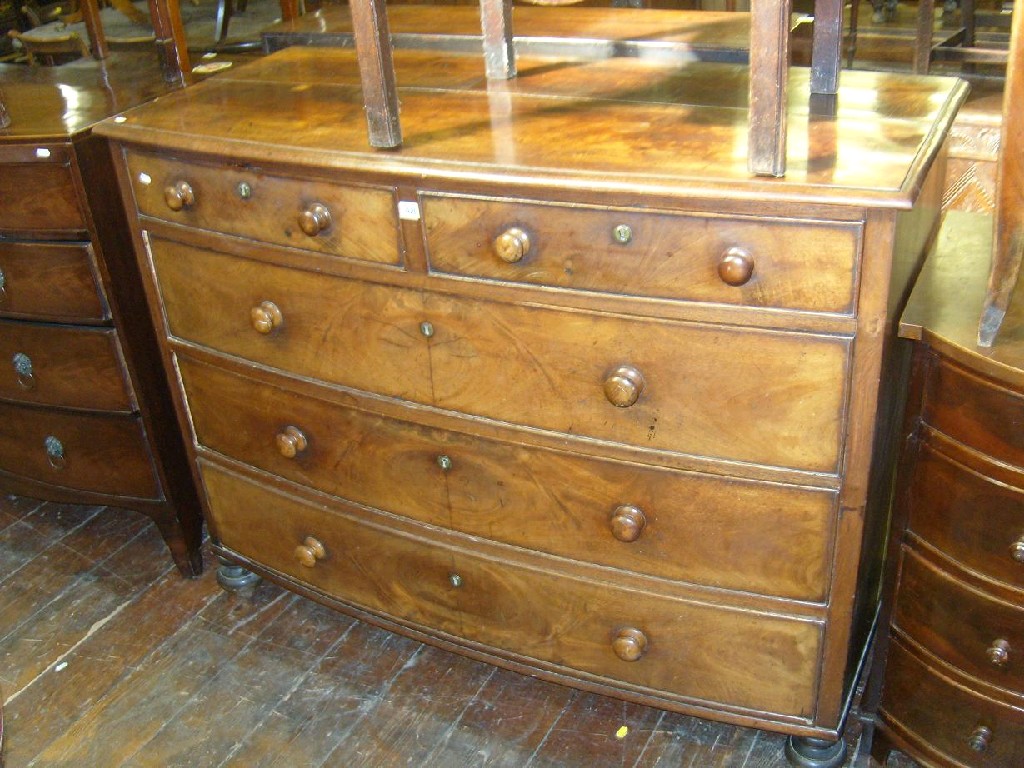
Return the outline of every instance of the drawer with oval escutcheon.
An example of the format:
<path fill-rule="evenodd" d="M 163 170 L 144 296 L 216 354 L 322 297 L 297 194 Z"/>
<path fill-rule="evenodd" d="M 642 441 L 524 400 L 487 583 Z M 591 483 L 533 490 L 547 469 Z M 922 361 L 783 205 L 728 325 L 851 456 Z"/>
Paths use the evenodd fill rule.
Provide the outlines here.
<path fill-rule="evenodd" d="M 229 549 L 359 608 L 407 622 L 430 634 L 440 633 L 500 656 L 535 660 L 553 671 L 570 668 L 598 683 L 622 684 L 682 701 L 710 702 L 807 718 L 813 711 L 822 629 L 819 621 L 774 613 L 735 609 L 635 590 L 578 573 L 553 569 L 550 559 L 505 547 L 480 548 L 476 538 L 413 526 L 398 526 L 375 515 L 341 504 L 326 505 L 303 500 L 202 460 L 201 467 L 215 538 Z M 743 650 L 723 661 L 723 653 L 732 647 Z"/>
<path fill-rule="evenodd" d="M 186 162 L 129 151 L 127 160 L 137 207 L 146 216 L 204 229 L 353 259 L 393 265 L 403 263 L 394 188 L 340 184 L 329 181 L 276 176 L 260 170 Z"/>
<path fill-rule="evenodd" d="M 760 220 L 754 217 L 667 213 L 509 200 L 461 197 L 424 193 L 421 202 L 431 271 L 459 276 L 615 294 L 845 314 L 853 313 L 857 259 L 860 248 L 860 225 L 814 221 Z"/>
<path fill-rule="evenodd" d="M 286 381 L 263 382 L 179 355 L 177 361 L 198 443 L 208 449 L 338 497 L 458 531 L 569 558 L 693 583 L 822 603 L 827 593 L 836 492 L 672 470 L 489 439 L 394 418 L 290 390 Z"/>

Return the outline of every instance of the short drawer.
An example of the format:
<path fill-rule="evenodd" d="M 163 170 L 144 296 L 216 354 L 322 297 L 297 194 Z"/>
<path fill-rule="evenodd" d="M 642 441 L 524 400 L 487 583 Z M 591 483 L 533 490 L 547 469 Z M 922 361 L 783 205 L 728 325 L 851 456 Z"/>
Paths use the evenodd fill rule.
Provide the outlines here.
<path fill-rule="evenodd" d="M 924 560 L 912 550 L 904 549 L 899 590 L 893 624 L 925 648 L 946 662 L 974 677 L 1010 691 L 1024 692 L 1024 607 L 1015 606 L 971 588 Z"/>
<path fill-rule="evenodd" d="M 131 412 L 135 407 L 133 395 L 127 385 L 117 334 L 114 330 L 60 325 L 45 325 L 12 321 L 0 321 L 0 398 L 19 402 L 97 410 Z"/>
<path fill-rule="evenodd" d="M 554 665 L 561 671 L 670 696 L 797 716 L 809 716 L 813 712 L 822 628 L 817 622 L 668 598 L 580 578 L 567 572 L 542 570 L 521 556 L 497 559 L 472 551 L 475 539 L 436 533 L 427 538 L 355 516 L 350 510 L 320 507 L 268 489 L 204 462 L 202 468 L 215 536 L 228 548 L 358 607 L 431 628 L 494 650 L 501 655 Z"/>
<path fill-rule="evenodd" d="M 973 768 L 1015 768 L 1024 764 L 1024 712 L 979 695 L 941 675 L 895 639 L 890 647 L 886 667 L 886 679 L 880 715 L 883 721 L 898 730 L 926 755 L 935 754 L 951 764 Z"/>
<path fill-rule="evenodd" d="M 52 320 L 60 322 L 102 322 L 110 319 L 110 314 L 105 298 L 97 281 L 91 250 L 87 244 L 57 244 L 8 241 L 0 239 L 0 316 Z"/>
<path fill-rule="evenodd" d="M 349 185 L 331 182 L 274 176 L 255 169 L 185 162 L 128 151 L 127 160 L 138 210 L 144 215 L 193 227 L 359 260 L 395 265 L 402 263 L 395 192 L 392 188 Z"/>
<path fill-rule="evenodd" d="M 158 498 L 158 484 L 141 423 L 137 417 L 93 414 L 73 414 L 28 406 L 0 403 L 0 469 L 41 482 L 72 489 L 137 498 Z"/>
<path fill-rule="evenodd" d="M 853 312 L 860 233 L 860 225 L 653 212 L 548 204 L 517 200 L 454 197 L 436 194 L 422 194 L 421 203 L 431 271 L 467 277 L 616 294 L 848 314 Z"/>
<path fill-rule="evenodd" d="M 24 163 L 11 163 L 0 166 L 0 230 L 33 231 L 83 230 L 85 226 L 84 216 L 80 207 L 71 168 L 65 163 L 40 161 Z"/>
<path fill-rule="evenodd" d="M 993 480 L 955 461 L 925 441 L 920 449 L 906 497 L 909 510 L 908 530 L 972 570 L 1024 591 L 1024 491 Z"/>
<path fill-rule="evenodd" d="M 1020 421 L 1010 415 L 1024 413 L 1024 394 L 1007 388 L 978 376 L 954 363 L 939 358 L 939 364 L 932 366 L 927 384 L 922 418 L 928 424 L 958 441 L 999 460 L 1024 469 L 1024 430 L 1020 429 Z"/>
<path fill-rule="evenodd" d="M 425 427 L 414 422 L 395 419 L 300 394 L 179 356 L 178 363 L 198 441 L 209 449 L 335 496 L 446 528 L 560 556 L 693 583 L 822 602 L 827 592 L 835 502 L 835 493 L 670 470 L 587 457 Z"/>

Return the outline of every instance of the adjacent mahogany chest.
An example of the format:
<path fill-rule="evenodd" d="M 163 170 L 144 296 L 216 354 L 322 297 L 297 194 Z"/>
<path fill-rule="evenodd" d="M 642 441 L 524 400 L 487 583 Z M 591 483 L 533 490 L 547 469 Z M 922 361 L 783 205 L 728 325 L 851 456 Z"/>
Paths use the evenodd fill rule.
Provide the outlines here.
<path fill-rule="evenodd" d="M 48 500 L 132 508 L 154 517 L 182 573 L 195 576 L 200 570 L 201 515 L 148 314 L 107 145 L 90 131 L 97 121 L 168 91 L 159 68 L 146 57 L 120 55 L 102 65 L 92 62 L 57 69 L 9 65 L 1 67 L 3 96 L 12 124 L 0 132 L 0 486 L 4 491 Z"/>
<path fill-rule="evenodd" d="M 964 93 L 952 82 L 850 72 L 834 110 L 794 97 L 788 178 L 756 181 L 746 175 L 746 69 L 736 66 L 673 67 L 625 59 L 591 62 L 521 59 L 517 80 L 488 85 L 479 58 L 396 51 L 405 145 L 377 153 L 367 148 L 357 67 L 351 51 L 289 49 L 127 114 L 98 129 L 113 141 L 139 256 L 216 545 L 226 557 L 340 609 L 461 652 L 559 681 L 671 709 L 803 735 L 836 736 L 873 622 L 888 498 L 885 418 L 897 381 L 888 362 L 894 315 L 938 217 L 945 131 Z"/>
<path fill-rule="evenodd" d="M 992 349 L 979 349 L 975 343 L 991 251 L 992 219 L 980 214 L 950 213 L 904 317 L 902 333 L 915 340 L 913 387 L 897 499 L 893 609 L 889 630 L 880 713 L 881 726 L 874 751 L 881 761 L 894 745 L 925 765 L 1012 768 L 1024 764 L 1024 448 L 1020 429 L 1024 405 L 1024 336 L 1020 306 L 1015 306 Z"/>

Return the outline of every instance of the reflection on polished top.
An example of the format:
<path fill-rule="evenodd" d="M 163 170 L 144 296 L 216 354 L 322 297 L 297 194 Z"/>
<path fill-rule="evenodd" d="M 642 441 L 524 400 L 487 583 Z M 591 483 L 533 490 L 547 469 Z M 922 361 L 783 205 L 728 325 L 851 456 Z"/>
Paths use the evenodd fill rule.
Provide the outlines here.
<path fill-rule="evenodd" d="M 274 160 L 429 177 L 432 173 L 524 184 L 538 180 L 578 190 L 613 189 L 673 197 L 708 194 L 849 202 L 902 207 L 910 204 L 967 89 L 959 80 L 845 71 L 837 98 L 810 99 L 806 69 L 790 70 L 788 171 L 784 179 L 752 179 L 747 170 L 747 69 L 741 65 L 703 63 L 681 66 L 631 59 L 580 61 L 520 58 L 516 80 L 487 83 L 482 57 L 395 51 L 404 144 L 399 150 L 376 151 L 369 149 L 356 58 L 352 50 L 290 48 L 132 112 L 124 124 L 104 123 L 101 133 L 172 149 L 231 153 L 263 162 Z"/>
<path fill-rule="evenodd" d="M 134 53 L 120 52 L 101 62 L 88 59 L 57 67 L 35 67 L 11 64 L 0 64 L 0 89 L 11 120 L 10 126 L 0 129 L 0 144 L 8 140 L 50 139 L 73 136 L 88 129 L 99 121 L 173 90 L 174 86 L 166 83 L 156 57 L 151 53 Z"/>

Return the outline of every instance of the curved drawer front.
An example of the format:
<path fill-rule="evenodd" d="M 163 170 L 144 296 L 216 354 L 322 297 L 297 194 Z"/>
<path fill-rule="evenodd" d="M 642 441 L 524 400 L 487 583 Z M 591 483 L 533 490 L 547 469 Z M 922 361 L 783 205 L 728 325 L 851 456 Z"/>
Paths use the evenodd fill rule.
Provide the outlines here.
<path fill-rule="evenodd" d="M 133 398 L 128 390 L 115 331 L 66 326 L 44 325 L 0 321 L 0 398 L 20 402 L 98 410 L 129 412 L 134 408 Z"/>
<path fill-rule="evenodd" d="M 129 152 L 127 159 L 137 206 L 144 215 L 185 225 L 348 258 L 387 264 L 400 264 L 402 260 L 394 190 L 274 176 L 235 166 L 209 166 Z"/>
<path fill-rule="evenodd" d="M 420 402 L 429 402 L 431 389 L 428 344 L 418 328 L 423 319 L 420 292 L 371 285 L 242 259 L 154 238 L 150 246 L 171 335 L 269 366 L 334 383 Z"/>
<path fill-rule="evenodd" d="M 886 682 L 881 709 L 882 719 L 897 726 L 926 755 L 936 754 L 955 765 L 973 768 L 1013 768 L 1024 764 L 1024 713 L 1019 709 L 1003 705 L 973 693 L 938 674 L 896 640 L 890 646 L 886 669 Z"/>
<path fill-rule="evenodd" d="M 703 215 L 686 215 L 424 194 L 421 199 L 431 271 L 456 275 L 607 293 L 848 314 L 853 312 L 856 258 L 860 244 L 860 226 Z"/>
<path fill-rule="evenodd" d="M 4 163 L 0 169 L 0 229 L 20 231 L 39 230 L 80 230 L 85 228 L 84 218 L 79 206 L 70 165 L 55 162 Z"/>
<path fill-rule="evenodd" d="M 908 494 L 909 527 L 911 531 L 972 570 L 1020 589 L 1024 590 L 1024 492 L 986 477 L 952 460 L 925 442 L 921 447 Z"/>
<path fill-rule="evenodd" d="M 98 322 L 108 320 L 110 313 L 95 277 L 89 247 L 85 244 L 59 244 L 0 241 L 0 316 L 20 317 L 72 322 Z"/>
<path fill-rule="evenodd" d="M 359 520 L 273 492 L 204 462 L 202 466 L 215 535 L 229 548 L 358 607 L 436 629 L 497 650 L 499 654 L 557 665 L 567 675 L 576 669 L 591 677 L 636 686 L 641 690 L 795 716 L 808 716 L 813 710 L 821 627 L 816 623 L 643 594 L 558 573 L 539 570 L 531 564 L 494 560 L 459 547 L 473 540 L 438 534 L 431 540 Z"/>
<path fill-rule="evenodd" d="M 294 481 L 352 501 L 462 532 L 567 557 L 683 581 L 808 600 L 825 599 L 835 498 L 834 493 L 667 470 L 540 449 L 431 428 L 318 400 L 178 356 L 178 363 L 200 445 Z"/>
<path fill-rule="evenodd" d="M 172 334 L 205 346 L 305 376 L 497 420 L 650 448 L 822 472 L 837 472 L 845 404 L 849 341 L 843 338 L 638 319 L 473 301 L 375 285 L 264 264 L 155 239 L 151 249 Z M 257 331 L 252 321 L 257 315 L 265 332 Z"/>
<path fill-rule="evenodd" d="M 83 414 L 74 415 L 12 404 L 0 404 L 0 468 L 17 475 L 68 488 L 138 498 L 156 498 L 159 490 L 141 424 L 136 417 Z"/>
<path fill-rule="evenodd" d="M 927 563 L 912 551 L 904 549 L 900 590 L 893 624 L 935 655 L 972 676 L 1007 690 L 1024 692 L 1024 608 L 1014 606 L 968 587 L 941 570 Z"/>
<path fill-rule="evenodd" d="M 1015 418 L 1007 418 L 1007 414 L 1018 414 L 1024 411 L 1024 395 L 981 378 L 956 365 L 943 360 L 941 364 L 933 366 L 929 379 L 922 417 L 925 422 L 955 439 L 1000 461 L 1024 468 L 1024 432 Z"/>

